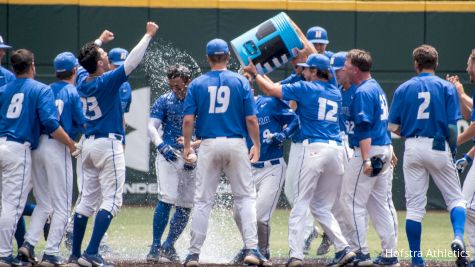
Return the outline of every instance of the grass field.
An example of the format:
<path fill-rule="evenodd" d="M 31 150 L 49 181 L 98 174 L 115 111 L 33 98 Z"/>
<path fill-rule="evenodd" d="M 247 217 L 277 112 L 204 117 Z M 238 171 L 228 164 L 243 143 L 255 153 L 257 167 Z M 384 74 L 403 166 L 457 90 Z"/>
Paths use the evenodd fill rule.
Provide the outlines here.
<path fill-rule="evenodd" d="M 108 233 L 108 242 L 115 252 L 107 258 L 121 260 L 143 260 L 148 251 L 152 236 L 152 226 L 153 207 L 125 207 L 113 221 Z M 240 248 L 242 243 L 240 236 L 232 218 L 232 211 L 225 209 L 217 209 L 213 211 L 209 226 L 208 236 L 201 254 L 201 260 L 216 263 L 224 263 L 229 261 Z M 453 260 L 450 251 L 450 243 L 452 239 L 452 231 L 448 212 L 428 212 L 423 224 L 423 230 L 422 251 L 426 259 L 441 262 Z M 289 210 L 283 209 L 275 211 L 271 221 L 272 230 L 271 237 L 271 254 L 273 258 L 286 258 L 288 254 L 287 225 Z M 398 212 L 399 229 L 398 248 L 401 252 L 401 259 L 409 257 L 404 225 L 405 212 Z M 380 242 L 375 231 L 371 227 L 368 241 L 372 256 L 379 254 Z M 178 242 L 176 247 L 181 256 L 185 256 L 189 241 L 189 233 L 188 228 Z M 322 238 L 318 238 L 312 244 L 311 254 L 307 258 L 316 258 L 315 251 Z M 91 219 L 83 246 L 88 242 L 92 226 Z M 37 245 L 36 251 L 38 256 L 44 246 L 44 240 Z M 334 256 L 332 249 L 326 257 Z M 68 252 L 64 249 L 64 257 Z"/>

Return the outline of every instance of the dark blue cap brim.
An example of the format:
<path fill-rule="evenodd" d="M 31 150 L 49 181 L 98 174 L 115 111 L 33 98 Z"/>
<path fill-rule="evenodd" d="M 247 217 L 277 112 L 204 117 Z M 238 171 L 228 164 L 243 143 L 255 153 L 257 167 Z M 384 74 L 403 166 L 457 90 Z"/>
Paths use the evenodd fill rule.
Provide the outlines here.
<path fill-rule="evenodd" d="M 304 63 L 297 63 L 297 66 L 304 67 L 310 67 L 308 64 Z"/>

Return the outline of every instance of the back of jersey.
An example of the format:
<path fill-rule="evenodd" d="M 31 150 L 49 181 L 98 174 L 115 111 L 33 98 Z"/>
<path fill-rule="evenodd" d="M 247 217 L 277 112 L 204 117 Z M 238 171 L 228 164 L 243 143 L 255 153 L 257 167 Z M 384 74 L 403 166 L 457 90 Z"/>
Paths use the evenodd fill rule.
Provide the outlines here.
<path fill-rule="evenodd" d="M 60 123 L 63 128 L 70 137 L 74 139 L 76 132 L 75 134 L 77 128 L 82 128 L 82 125 L 86 122 L 82 110 L 82 105 L 80 101 L 79 96 L 76 89 L 74 85 L 68 83 L 63 81 L 59 81 L 50 85 L 55 97 L 55 102 L 60 118 Z"/>
<path fill-rule="evenodd" d="M 50 88 L 46 85 L 31 79 L 20 78 L 6 85 L 0 89 L 0 136 L 6 136 L 18 142 L 30 142 L 33 149 L 37 147 L 40 133 L 40 126 L 42 123 L 47 134 L 56 129 L 59 124 L 57 119 L 57 115 L 53 94 Z"/>
<path fill-rule="evenodd" d="M 247 129 L 244 117 L 257 114 L 249 82 L 242 76 L 238 74 L 227 70 L 221 71 L 211 71 L 197 78 L 189 85 L 187 95 L 185 101 L 185 115 L 197 115 L 196 128 L 196 136 L 201 139 L 220 137 L 245 137 L 247 134 Z"/>

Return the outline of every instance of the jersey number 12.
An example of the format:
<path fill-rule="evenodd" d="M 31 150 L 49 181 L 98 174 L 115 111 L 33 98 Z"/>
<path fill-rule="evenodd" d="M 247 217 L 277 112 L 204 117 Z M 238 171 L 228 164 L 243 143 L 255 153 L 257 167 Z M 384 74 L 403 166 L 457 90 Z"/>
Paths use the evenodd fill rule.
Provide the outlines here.
<path fill-rule="evenodd" d="M 209 112 L 210 114 L 217 113 L 223 113 L 227 111 L 229 105 L 230 97 L 230 88 L 227 86 L 220 86 L 219 88 L 216 86 L 208 86 L 208 91 L 210 95 L 210 101 Z M 217 107 L 217 104 L 221 106 Z"/>
<path fill-rule="evenodd" d="M 320 97 L 318 100 L 319 107 L 318 112 L 318 120 L 324 120 L 332 122 L 337 122 L 337 118 L 338 106 L 337 102 L 324 98 Z M 327 104 L 331 109 L 327 111 Z"/>

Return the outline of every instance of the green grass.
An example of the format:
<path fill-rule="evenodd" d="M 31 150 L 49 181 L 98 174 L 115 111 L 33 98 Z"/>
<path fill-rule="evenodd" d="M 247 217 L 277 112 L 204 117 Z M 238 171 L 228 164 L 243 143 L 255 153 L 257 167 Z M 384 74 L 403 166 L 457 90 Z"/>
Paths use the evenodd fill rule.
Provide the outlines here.
<path fill-rule="evenodd" d="M 143 259 L 147 253 L 152 240 L 152 225 L 153 207 L 125 207 L 113 221 L 108 232 L 108 243 L 112 246 L 116 253 L 112 258 L 123 259 Z M 208 236 L 201 254 L 201 259 L 218 263 L 229 261 L 242 245 L 242 242 L 230 210 L 214 210 L 209 225 Z M 441 261 L 452 260 L 452 256 L 448 254 L 450 250 L 450 243 L 453 237 L 449 216 L 447 212 L 428 212 L 423 223 L 422 250 L 426 259 Z M 280 257 L 284 258 L 288 256 L 287 226 L 289 210 L 283 209 L 275 211 L 271 221 L 271 251 L 272 257 Z M 405 233 L 405 212 L 399 211 L 398 216 L 399 228 L 398 249 L 403 252 L 401 258 L 408 258 L 408 246 Z M 380 241 L 372 226 L 369 232 L 368 242 L 372 256 L 380 252 Z M 182 257 L 188 247 L 190 238 L 189 229 L 187 229 L 177 243 L 176 247 Z M 312 243 L 311 252 L 308 258 L 315 258 L 315 251 L 321 240 L 320 237 Z M 83 246 L 88 243 L 92 226 L 90 222 Z M 44 240 L 37 245 L 37 255 L 44 246 Z M 65 256 L 67 251 L 63 250 Z M 163 240 L 167 237 L 164 235 Z"/>

